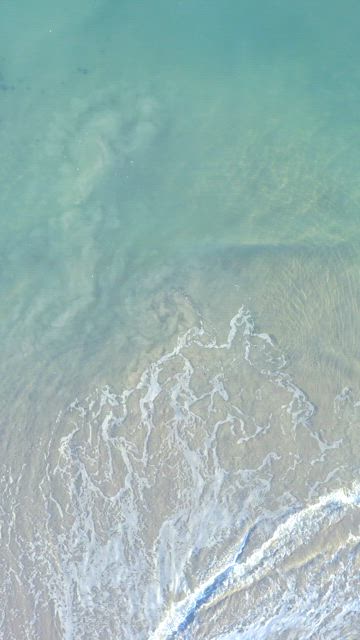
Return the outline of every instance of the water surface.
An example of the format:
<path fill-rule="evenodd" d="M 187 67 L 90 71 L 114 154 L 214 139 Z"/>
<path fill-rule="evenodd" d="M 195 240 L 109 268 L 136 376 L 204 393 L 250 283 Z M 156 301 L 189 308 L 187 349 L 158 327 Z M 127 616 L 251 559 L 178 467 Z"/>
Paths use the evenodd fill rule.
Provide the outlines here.
<path fill-rule="evenodd" d="M 359 87 L 358 3 L 223 0 L 50 2 L 2 1 L 0 9 L 0 188 L 1 476 L 1 632 L 6 639 L 227 639 L 355 638 L 359 624 L 359 421 L 360 272 L 358 107 Z"/>

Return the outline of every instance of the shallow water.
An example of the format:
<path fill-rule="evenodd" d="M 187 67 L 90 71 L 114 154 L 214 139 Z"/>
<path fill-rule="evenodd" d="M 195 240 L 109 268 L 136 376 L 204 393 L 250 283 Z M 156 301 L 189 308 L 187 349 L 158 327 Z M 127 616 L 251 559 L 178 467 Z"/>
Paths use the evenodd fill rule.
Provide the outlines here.
<path fill-rule="evenodd" d="M 110 1 L 46 3 L 3 0 L 0 25 L 0 205 L 1 463 L 0 630 L 6 640 L 39 639 L 288 639 L 356 638 L 360 620 L 358 600 L 360 523 L 359 422 L 360 267 L 358 110 L 359 82 L 357 25 L 360 11 L 357 3 L 264 2 L 251 0 Z"/>

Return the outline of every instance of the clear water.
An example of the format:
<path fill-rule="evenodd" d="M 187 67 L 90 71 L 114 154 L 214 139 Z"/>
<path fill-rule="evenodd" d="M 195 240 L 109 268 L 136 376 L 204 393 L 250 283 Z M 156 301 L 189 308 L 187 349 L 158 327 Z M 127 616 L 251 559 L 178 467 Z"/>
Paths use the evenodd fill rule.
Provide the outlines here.
<path fill-rule="evenodd" d="M 0 635 L 7 640 L 101 640 L 356 639 L 359 627 L 360 503 L 359 436 L 360 253 L 359 112 L 360 85 L 358 28 L 360 9 L 358 2 L 259 0 L 101 0 L 53 3 L 3 0 L 0 7 L 0 306 L 1 362 Z"/>

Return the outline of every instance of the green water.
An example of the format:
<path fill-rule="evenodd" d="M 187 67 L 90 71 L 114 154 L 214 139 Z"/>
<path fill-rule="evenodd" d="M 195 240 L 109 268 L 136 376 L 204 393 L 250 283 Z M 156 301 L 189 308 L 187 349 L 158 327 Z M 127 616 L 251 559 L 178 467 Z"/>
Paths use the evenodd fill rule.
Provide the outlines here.
<path fill-rule="evenodd" d="M 80 0 L 75 2 L 2 0 L 0 6 L 0 266 L 1 410 L 4 452 L 18 467 L 30 454 L 41 457 L 41 445 L 61 408 L 100 385 L 109 384 L 119 389 L 201 318 L 223 330 L 241 304 L 252 310 L 257 326 L 269 332 L 286 356 L 290 371 L 316 404 L 318 427 L 329 436 L 335 428 L 332 418 L 333 399 L 346 385 L 358 391 L 360 322 L 360 181 L 359 112 L 360 96 L 359 38 L 360 8 L 358 1 L 258 0 Z"/>
<path fill-rule="evenodd" d="M 360 94 L 357 28 L 360 11 L 356 3 L 224 1 L 132 2 L 2 3 L 0 72 L 1 172 L 1 322 L 4 422 L 22 424 L 23 415 L 50 416 L 66 401 L 99 383 L 118 383 L 139 358 L 145 364 L 154 345 L 162 349 L 194 320 L 178 321 L 179 302 L 168 296 L 190 295 L 194 305 L 218 323 L 227 322 L 239 303 L 246 304 L 275 336 L 292 360 L 295 371 L 306 378 L 309 367 L 318 366 L 346 384 L 353 384 L 357 374 L 359 241 L 358 102 Z"/>
<path fill-rule="evenodd" d="M 163 260 L 183 260 L 183 255 L 230 246 L 295 248 L 357 244 L 359 192 L 357 171 L 358 77 L 356 27 L 359 10 L 354 2 L 340 7 L 311 3 L 213 2 L 104 2 L 57 6 L 47 3 L 3 3 L 1 72 L 4 86 L 1 94 L 2 276 L 5 292 L 34 311 L 34 295 L 55 305 L 47 320 L 68 311 L 73 304 L 102 303 L 91 279 L 95 279 L 106 292 L 117 278 L 118 304 L 122 285 L 131 271 L 156 270 Z M 9 316 L 9 305 L 3 306 L 5 321 Z"/>
<path fill-rule="evenodd" d="M 33 383 L 35 378 L 57 377 L 58 391 L 92 383 L 98 376 L 103 382 L 134 356 L 162 337 L 163 330 L 147 311 L 160 291 L 197 281 L 193 273 L 202 272 L 196 294 L 198 305 L 212 298 L 211 289 L 217 282 L 224 295 L 218 304 L 233 310 L 233 285 L 240 281 L 240 298 L 255 310 L 264 296 L 264 277 L 279 283 L 284 301 L 293 295 L 291 280 L 283 280 L 291 261 L 297 259 L 298 281 L 305 267 L 309 296 L 324 267 L 332 269 L 335 289 L 347 270 L 357 273 L 359 237 L 358 212 L 360 195 L 358 173 L 359 150 L 357 141 L 359 84 L 357 28 L 359 9 L 355 2 L 337 3 L 214 1 L 61 3 L 2 2 L 0 73 L 1 163 L 1 327 L 6 393 Z M 280 319 L 272 314 L 270 325 L 279 340 L 289 332 L 286 349 L 292 341 L 294 315 L 285 311 Z M 274 298 L 267 293 L 261 313 L 267 312 Z M 84 366 L 92 361 L 91 376 L 85 381 Z M 205 275 L 218 264 L 209 284 Z M 302 313 L 312 317 L 310 305 Z M 251 282 L 243 274 L 253 271 Z"/>

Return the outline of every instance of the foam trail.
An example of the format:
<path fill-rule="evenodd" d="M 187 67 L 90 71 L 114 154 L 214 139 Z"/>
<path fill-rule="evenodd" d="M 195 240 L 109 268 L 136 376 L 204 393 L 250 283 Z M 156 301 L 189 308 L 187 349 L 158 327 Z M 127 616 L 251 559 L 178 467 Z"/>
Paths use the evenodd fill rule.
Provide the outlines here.
<path fill-rule="evenodd" d="M 190 601 L 186 600 L 186 604 L 180 610 L 186 610 L 184 619 L 180 622 L 176 630 L 172 632 L 170 636 L 166 636 L 170 639 L 176 638 L 177 634 L 186 630 L 191 624 L 194 621 L 196 613 L 203 605 L 207 603 L 223 584 L 233 571 L 236 563 L 239 562 L 250 536 L 251 531 L 248 531 L 244 537 L 235 558 L 234 563 L 228 566 L 211 580 L 207 582 L 204 586 L 199 588 L 194 596 Z"/>

